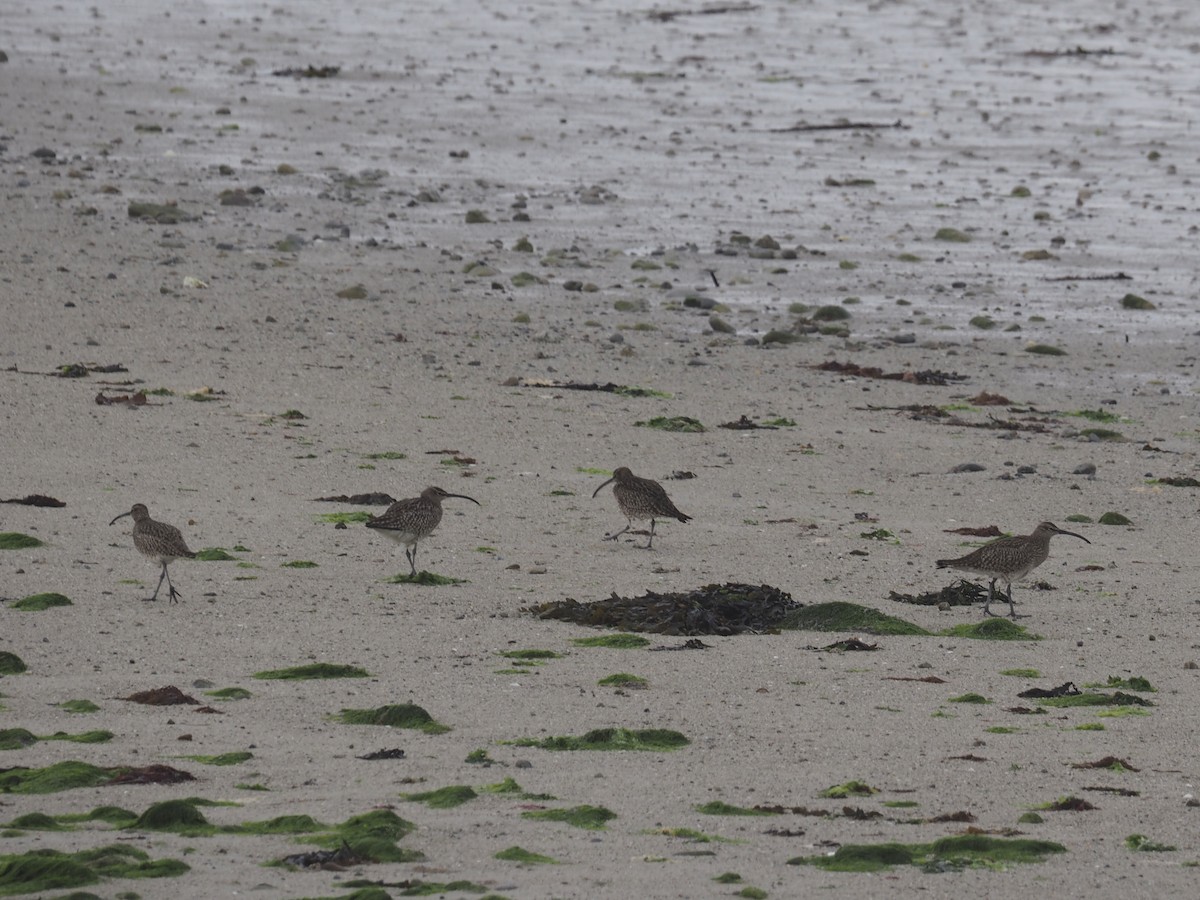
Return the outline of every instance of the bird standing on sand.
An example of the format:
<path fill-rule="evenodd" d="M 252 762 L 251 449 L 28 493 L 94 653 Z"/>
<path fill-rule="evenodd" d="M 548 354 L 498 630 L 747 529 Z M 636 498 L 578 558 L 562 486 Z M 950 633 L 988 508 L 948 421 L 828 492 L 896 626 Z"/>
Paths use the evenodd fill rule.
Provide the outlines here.
<path fill-rule="evenodd" d="M 1061 529 L 1049 522 L 1041 522 L 1030 535 L 1004 537 L 987 544 L 960 558 L 936 561 L 937 568 L 949 567 L 990 578 L 988 598 L 984 607 L 984 613 L 990 616 L 990 604 L 995 597 L 995 585 L 997 580 L 1005 582 L 1007 590 L 1007 601 L 1010 607 L 1010 617 L 1017 618 L 1012 598 L 1011 583 L 1024 577 L 1048 558 L 1050 538 L 1058 534 L 1074 536 L 1090 544 L 1089 540 L 1081 535 Z"/>
<path fill-rule="evenodd" d="M 188 548 L 179 530 L 171 525 L 151 519 L 147 506 L 136 502 L 129 511 L 118 515 L 110 521 L 110 526 L 124 516 L 132 516 L 134 523 L 132 534 L 135 547 L 144 555 L 161 564 L 162 570 L 153 597 L 144 599 L 148 602 L 156 601 L 164 578 L 168 584 L 170 602 L 177 602 L 180 595 L 172 585 L 167 566 L 176 559 L 195 558 L 196 554 Z"/>
<path fill-rule="evenodd" d="M 629 520 L 625 528 L 610 535 L 605 536 L 604 540 L 615 540 L 631 528 L 634 520 L 650 520 L 649 539 L 644 549 L 652 549 L 656 518 L 673 518 L 685 523 L 692 518 L 678 510 L 660 484 L 653 480 L 636 476 L 626 467 L 619 467 L 613 471 L 612 477 L 599 486 L 593 493 L 593 499 L 603 487 L 614 482 L 613 493 L 622 512 Z"/>
<path fill-rule="evenodd" d="M 411 576 L 416 576 L 415 558 L 418 541 L 432 533 L 443 517 L 442 500 L 446 498 L 466 499 L 480 506 L 478 501 L 471 497 L 447 492 L 439 487 L 432 486 L 426 488 L 419 497 L 396 501 L 380 516 L 370 518 L 365 524 L 369 528 L 376 529 L 393 540 L 405 546 L 405 553 L 411 567 Z"/>

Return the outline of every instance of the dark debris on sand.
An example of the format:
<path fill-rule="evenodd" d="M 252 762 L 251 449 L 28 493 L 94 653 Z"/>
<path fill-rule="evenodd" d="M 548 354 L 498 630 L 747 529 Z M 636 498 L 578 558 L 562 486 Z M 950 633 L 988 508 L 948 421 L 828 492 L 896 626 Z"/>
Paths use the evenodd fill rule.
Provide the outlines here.
<path fill-rule="evenodd" d="M 919 595 L 903 594 L 893 591 L 889 592 L 889 600 L 917 605 L 936 606 L 957 606 L 982 605 L 988 598 L 986 587 L 964 579 L 958 581 L 935 592 L 927 592 Z"/>
<path fill-rule="evenodd" d="M 529 607 L 527 611 L 541 619 L 559 619 L 577 624 L 618 629 L 623 631 L 678 635 L 762 633 L 774 631 L 787 613 L 802 606 L 787 593 L 767 585 L 756 586 L 740 583 L 711 584 L 691 591 L 661 593 L 650 591 L 639 597 L 624 598 L 614 593 L 610 598 L 584 604 L 570 598 Z"/>

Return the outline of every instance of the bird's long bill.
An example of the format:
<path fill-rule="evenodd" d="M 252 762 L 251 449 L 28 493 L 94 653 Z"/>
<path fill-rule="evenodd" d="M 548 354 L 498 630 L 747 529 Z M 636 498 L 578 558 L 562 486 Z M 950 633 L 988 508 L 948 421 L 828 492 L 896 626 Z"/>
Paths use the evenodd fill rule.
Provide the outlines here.
<path fill-rule="evenodd" d="M 114 523 L 121 518 L 132 515 L 132 511 L 128 511 L 118 515 L 111 520 L 109 524 L 110 526 Z"/>
<path fill-rule="evenodd" d="M 594 492 L 592 496 L 593 500 L 600 490 L 615 480 L 615 478 L 610 478 L 599 486 Z"/>
<path fill-rule="evenodd" d="M 482 505 L 476 500 L 468 496 L 450 493 L 444 493 L 442 497 L 460 498 L 469 500 L 477 505 Z"/>
<path fill-rule="evenodd" d="M 1087 543 L 1092 543 L 1087 538 L 1079 534 L 1058 528 L 1057 533 L 1059 534 L 1073 536 L 1085 541 Z"/>

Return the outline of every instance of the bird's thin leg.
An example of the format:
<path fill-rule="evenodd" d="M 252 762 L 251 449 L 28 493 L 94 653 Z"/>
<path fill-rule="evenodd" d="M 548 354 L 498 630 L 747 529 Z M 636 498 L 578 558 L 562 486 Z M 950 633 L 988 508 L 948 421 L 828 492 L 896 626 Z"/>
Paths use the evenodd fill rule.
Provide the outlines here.
<path fill-rule="evenodd" d="M 994 598 L 995 579 L 993 579 L 989 582 L 988 593 L 988 597 L 983 610 L 985 614 L 990 616 L 995 615 L 990 612 L 990 604 Z"/>
<path fill-rule="evenodd" d="M 633 524 L 631 519 L 623 529 L 610 535 L 605 535 L 604 540 L 616 540 L 621 535 L 627 532 Z"/>
<path fill-rule="evenodd" d="M 171 603 L 178 603 L 178 598 L 182 596 L 174 587 L 169 576 L 169 572 L 166 563 L 164 563 L 163 572 L 166 578 L 169 590 L 169 598 Z"/>
<path fill-rule="evenodd" d="M 645 549 L 652 549 L 652 543 L 655 532 L 655 527 L 656 521 L 652 516 L 651 521 L 650 531 L 647 545 L 646 545 Z"/>
<path fill-rule="evenodd" d="M 150 598 L 146 598 L 145 602 L 153 602 L 157 600 L 157 595 L 161 587 L 162 582 L 167 576 L 167 567 L 165 562 L 163 566 L 159 581 L 152 597 Z"/>
<path fill-rule="evenodd" d="M 1007 587 L 1007 598 L 1010 609 L 1010 617 L 1014 619 L 1019 617 L 1015 610 L 1014 602 L 1012 598 L 1011 587 L 1011 581 Z"/>
<path fill-rule="evenodd" d="M 410 577 L 415 577 L 417 573 L 415 565 L 416 545 L 415 543 L 411 549 L 407 547 L 404 549 L 411 568 Z"/>

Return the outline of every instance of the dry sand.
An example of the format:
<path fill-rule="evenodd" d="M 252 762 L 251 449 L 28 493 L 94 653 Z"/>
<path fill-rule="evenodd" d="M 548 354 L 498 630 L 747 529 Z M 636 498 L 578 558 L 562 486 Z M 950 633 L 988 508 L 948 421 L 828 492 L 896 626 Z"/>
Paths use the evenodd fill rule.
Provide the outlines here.
<path fill-rule="evenodd" d="M 1181 896 L 1194 891 L 1196 689 L 1194 491 L 1151 481 L 1194 474 L 1199 426 L 1195 399 L 1197 175 L 1193 81 L 1200 13 L 1192 4 L 1090 3 L 1086 12 L 1048 13 L 1043 4 L 775 3 L 659 21 L 640 3 L 486 2 L 332 12 L 308 0 L 284 5 L 158 4 L 14 8 L 5 13 L 0 77 L 2 498 L 42 492 L 67 502 L 62 510 L 3 505 L 0 529 L 39 536 L 43 548 L 0 552 L 0 648 L 21 656 L 30 671 L 0 680 L 0 728 L 116 734 L 106 745 L 45 742 L 0 754 L 0 766 L 174 764 L 200 779 L 184 786 L 105 787 L 0 799 L 0 821 L 195 796 L 241 804 L 202 810 L 220 825 L 305 813 L 330 824 L 384 805 L 417 826 L 401 843 L 425 860 L 331 872 L 261 867 L 305 847 L 286 837 L 190 837 L 92 826 L 6 835 L 0 853 L 122 842 L 192 866 L 182 878 L 101 884 L 99 893 L 185 898 L 339 896 L 347 879 L 471 881 L 507 897 L 728 896 L 747 884 L 782 898 L 829 886 L 861 896 Z M 1045 566 L 1014 590 L 1039 643 L 882 637 L 875 653 L 819 652 L 845 633 L 707 637 L 705 652 L 582 649 L 571 642 L 590 630 L 522 614 L 528 604 L 744 581 L 777 585 L 805 604 L 846 599 L 937 629 L 980 620 L 979 610 L 902 607 L 888 593 L 937 590 L 951 579 L 932 560 L 962 552 L 951 527 L 997 525 L 1008 532 L 1110 511 L 1126 514 L 1132 527 L 1073 524 L 1092 544 L 1059 537 Z M 983 829 L 1061 842 L 1068 850 L 1045 863 L 947 873 L 840 874 L 786 863 L 848 843 L 927 842 L 968 827 L 922 820 L 963 810 Z M 335 531 L 316 497 L 378 490 L 410 497 L 434 483 L 482 502 L 452 502 L 418 563 L 466 583 L 434 588 L 382 582 L 407 567 L 400 549 L 359 525 Z M 158 575 L 112 518 L 136 501 L 180 528 L 193 547 L 237 547 L 241 563 L 176 562 L 180 605 L 141 603 Z M 695 480 L 663 482 L 693 522 L 662 524 L 652 553 L 600 538 L 624 523 L 597 470 L 624 465 L 653 479 L 691 470 Z M 1137 675 L 1157 686 L 1150 715 L 1108 718 L 1080 708 L 1019 717 L 1019 690 Z M 524 800 L 487 795 L 446 811 L 403 800 L 404 793 L 513 778 L 551 808 L 596 804 L 617 814 L 602 832 L 522 818 Z M 692 742 L 673 753 L 552 752 L 508 743 L 611 726 L 676 728 Z M 796 321 L 789 307 L 846 302 L 850 332 L 772 348 L 746 342 Z M 453 730 L 437 735 L 335 723 L 338 710 L 415 702 Z M 891 408 L 960 405 L 985 390 L 1012 402 L 957 415 L 1042 422 L 1044 433 L 947 425 Z M 117 699 L 169 683 L 193 694 L 238 685 L 253 693 L 210 714 Z M 948 387 L 850 377 L 811 368 L 826 360 L 966 376 Z M 316 661 L 361 665 L 370 679 L 260 682 L 254 673 Z M 695 811 L 709 801 L 828 809 L 830 817 L 720 818 Z M 512 377 L 637 385 L 666 393 L 650 399 L 504 384 Z M 852 804 L 883 818 L 855 819 L 819 792 L 855 778 L 880 790 Z M 1088 442 L 1076 410 L 1112 411 L 1125 442 Z M 171 226 L 130 218 L 130 202 L 172 203 L 197 218 Z M 660 433 L 634 424 L 661 415 L 692 415 L 709 427 L 703 434 Z M 1018 825 L 1022 812 L 1068 795 L 1098 807 Z M 564 655 L 516 676 L 500 652 L 527 647 Z M 75 604 L 41 613 L 13 610 L 9 601 L 52 590 Z M 93 402 L 133 388 L 172 390 L 135 410 Z M 712 332 L 708 313 L 682 304 L 705 288 L 737 335 Z M 493 858 L 514 844 L 561 863 L 528 867 Z M 70 363 L 125 365 L 127 374 L 52 377 Z M 741 416 L 795 420 L 777 431 L 716 428 Z M 620 692 L 596 683 L 617 671 L 648 678 L 649 690 Z M 249 762 L 214 768 L 182 757 L 247 750 Z M 795 252 L 760 259 L 734 240 L 739 233 Z M 340 65 L 332 79 L 277 77 L 275 69 Z M 1178 847 L 1162 854 L 1127 850 L 1132 833 Z M 1072 768 L 1112 754 L 1139 772 Z M 730 841 L 697 844 L 661 831 L 692 828 Z M 400 746 L 404 760 L 364 762 L 358 754 Z M 83 697 L 101 711 L 71 715 L 55 705 Z M 1152 300 L 1156 310 L 1123 310 L 1127 292 Z M 221 205 L 220 192 L 238 188 L 254 205 Z M 969 233 L 968 244 L 933 239 L 941 227 Z M 1063 357 L 1026 353 L 1031 342 L 1062 347 Z M 948 702 L 971 691 L 993 701 L 983 707 Z M 868 528 L 889 529 L 897 542 L 864 540 Z M 481 748 L 496 762 L 488 769 L 464 760 Z M 881 127 L 787 130 L 848 122 Z M 336 296 L 361 283 L 365 300 Z"/>

